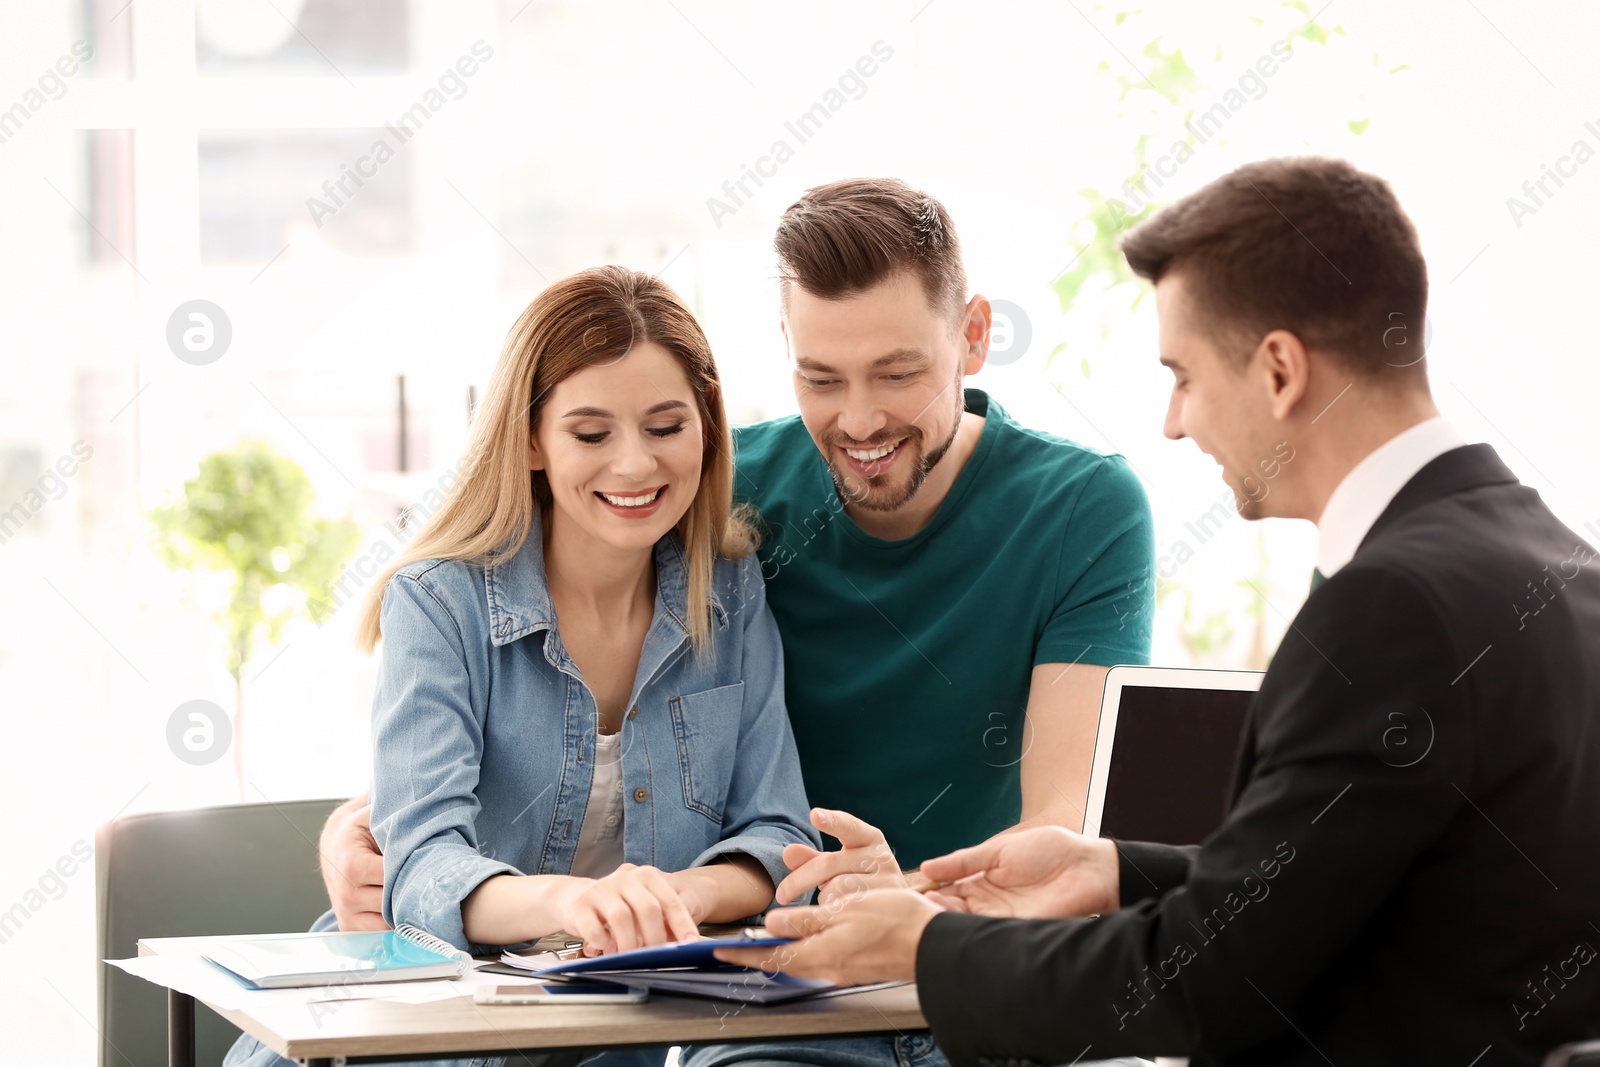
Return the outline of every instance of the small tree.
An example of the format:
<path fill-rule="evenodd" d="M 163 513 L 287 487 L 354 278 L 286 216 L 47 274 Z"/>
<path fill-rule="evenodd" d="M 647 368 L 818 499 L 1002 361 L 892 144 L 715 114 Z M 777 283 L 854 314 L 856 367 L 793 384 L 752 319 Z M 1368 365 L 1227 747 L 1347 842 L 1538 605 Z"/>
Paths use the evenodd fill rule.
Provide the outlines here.
<path fill-rule="evenodd" d="M 311 518 L 307 513 L 314 492 L 302 467 L 258 441 L 244 441 L 230 451 L 212 453 L 201 460 L 198 474 L 184 484 L 181 501 L 154 509 L 149 515 L 157 531 L 158 546 L 169 568 L 179 571 L 206 571 L 228 575 L 232 579 L 227 603 L 216 614 L 228 637 L 228 670 L 234 681 L 233 763 L 243 801 L 243 671 L 261 640 L 275 644 L 288 621 L 304 609 L 292 596 L 286 605 L 269 612 L 269 594 L 282 587 L 312 596 L 339 572 L 353 549 L 360 532 L 352 521 Z"/>

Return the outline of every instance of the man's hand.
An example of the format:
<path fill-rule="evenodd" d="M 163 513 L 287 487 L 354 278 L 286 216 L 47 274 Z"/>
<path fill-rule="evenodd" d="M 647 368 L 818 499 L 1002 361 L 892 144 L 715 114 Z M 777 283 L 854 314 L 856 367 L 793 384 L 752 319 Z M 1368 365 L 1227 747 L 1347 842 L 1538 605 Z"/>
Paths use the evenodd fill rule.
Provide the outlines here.
<path fill-rule="evenodd" d="M 718 949 L 714 955 L 721 961 L 846 985 L 914 979 L 918 944 L 927 923 L 942 910 L 937 904 L 909 890 L 866 892 L 835 907 L 803 907 L 775 909 L 766 913 L 766 929 L 777 935 L 801 939 L 781 946 L 743 949 Z"/>
<path fill-rule="evenodd" d="M 882 832 L 864 821 L 846 812 L 813 807 L 809 816 L 813 827 L 840 840 L 843 849 L 835 852 L 821 852 L 803 844 L 790 844 L 783 849 L 782 858 L 792 872 L 776 888 L 776 900 L 781 905 L 798 899 L 811 890 L 820 887 L 819 904 L 829 905 L 871 889 L 905 888 L 908 884 Z"/>
<path fill-rule="evenodd" d="M 340 930 L 346 932 L 390 929 L 382 914 L 382 902 L 384 869 L 382 856 L 370 831 L 370 800 L 363 794 L 339 806 L 330 816 L 322 832 L 319 844 L 320 869 Z"/>
<path fill-rule="evenodd" d="M 922 873 L 932 880 L 947 884 L 938 889 L 938 902 L 952 908 L 994 917 L 1035 918 L 1079 917 L 1113 911 L 1119 907 L 1118 857 L 1112 840 L 1091 838 L 1060 827 L 1047 826 L 1000 834 L 980 844 L 922 863 Z"/>

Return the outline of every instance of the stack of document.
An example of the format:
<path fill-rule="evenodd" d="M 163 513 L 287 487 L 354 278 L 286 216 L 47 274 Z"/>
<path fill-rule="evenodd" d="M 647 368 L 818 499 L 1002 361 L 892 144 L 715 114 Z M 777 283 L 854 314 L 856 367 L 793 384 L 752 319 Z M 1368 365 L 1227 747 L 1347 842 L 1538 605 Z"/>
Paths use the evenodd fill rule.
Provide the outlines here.
<path fill-rule="evenodd" d="M 762 1005 L 855 992 L 905 983 L 886 983 L 870 986 L 842 987 L 822 981 L 724 963 L 714 958 L 714 950 L 723 947 L 745 948 L 783 945 L 792 939 L 763 936 L 763 931 L 747 930 L 737 937 L 701 938 L 610 955 L 554 962 L 556 955 L 548 952 L 530 956 L 507 952 L 501 957 L 504 964 L 529 970 L 533 976 L 542 979 L 598 979 L 657 991 Z"/>

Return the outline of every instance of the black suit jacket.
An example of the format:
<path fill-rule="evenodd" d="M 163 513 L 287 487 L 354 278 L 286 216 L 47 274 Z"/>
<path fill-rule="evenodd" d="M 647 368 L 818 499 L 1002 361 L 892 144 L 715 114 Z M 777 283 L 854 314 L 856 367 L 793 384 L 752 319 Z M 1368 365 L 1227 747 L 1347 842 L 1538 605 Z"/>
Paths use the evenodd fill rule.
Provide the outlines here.
<path fill-rule="evenodd" d="M 1408 1064 L 1535 1064 L 1551 1046 L 1600 1033 L 1600 558 L 1510 473 L 1486 444 L 1448 451 L 1424 467 L 1390 503 L 1349 563 L 1311 594 L 1283 640 L 1251 708 L 1231 809 L 1223 826 L 1199 847 L 1119 844 L 1122 909 L 1095 919 L 1025 921 L 942 913 L 927 926 L 916 960 L 921 1002 L 933 1032 L 956 1067 L 1052 1064 L 1124 1054 L 1191 1056 L 1194 1063 L 1335 1065 Z"/>

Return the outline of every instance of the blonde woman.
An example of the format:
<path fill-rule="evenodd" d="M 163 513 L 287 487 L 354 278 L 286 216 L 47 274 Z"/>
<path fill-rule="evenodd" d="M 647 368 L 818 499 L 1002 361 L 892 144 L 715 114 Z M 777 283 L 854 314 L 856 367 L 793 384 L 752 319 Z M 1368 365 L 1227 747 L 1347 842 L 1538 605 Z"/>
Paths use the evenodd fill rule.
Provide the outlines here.
<path fill-rule="evenodd" d="M 647 274 L 607 266 L 582 272 L 542 291 L 514 325 L 474 426 L 466 472 L 452 496 L 409 546 L 365 609 L 361 641 L 383 646 L 374 710 L 372 832 L 384 856 L 384 920 L 418 926 L 458 947 L 484 951 L 564 930 L 583 938 L 590 953 L 618 951 L 690 936 L 701 921 L 733 921 L 766 910 L 785 871 L 780 852 L 791 842 L 821 846 L 809 824 L 795 749 L 783 702 L 782 653 L 745 520 L 732 509 L 731 447 L 717 375 L 706 339 L 689 311 L 664 283 Z M 245 1036 L 226 1061 L 254 1066 L 282 1061 Z M 665 1049 L 605 1054 L 606 1061 L 662 1062 Z M 315 928 L 334 929 L 331 911 Z"/>

